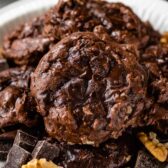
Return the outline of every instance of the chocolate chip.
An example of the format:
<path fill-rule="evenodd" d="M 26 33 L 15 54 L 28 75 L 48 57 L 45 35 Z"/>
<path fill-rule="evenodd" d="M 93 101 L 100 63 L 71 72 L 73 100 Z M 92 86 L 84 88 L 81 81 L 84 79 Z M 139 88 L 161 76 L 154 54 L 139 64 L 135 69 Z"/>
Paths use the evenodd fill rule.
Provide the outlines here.
<path fill-rule="evenodd" d="M 147 153 L 147 151 L 143 150 L 142 150 L 138 152 L 137 160 L 136 161 L 135 168 L 166 168 L 166 163 L 162 163 L 156 160 L 151 154 Z"/>
<path fill-rule="evenodd" d="M 59 156 L 59 152 L 60 152 L 59 148 L 57 146 L 46 141 L 39 141 L 35 147 L 32 153 L 32 157 L 35 158 L 46 158 L 48 160 L 53 160 Z"/>
<path fill-rule="evenodd" d="M 8 154 L 6 163 L 5 164 L 4 168 L 19 168 L 24 164 L 27 162 L 30 157 L 31 156 L 29 152 L 19 146 L 14 144 L 12 148 L 11 149 Z"/>
<path fill-rule="evenodd" d="M 30 152 L 32 152 L 32 151 L 34 148 L 38 140 L 37 138 L 31 135 L 30 135 L 27 133 L 20 130 L 19 131 L 18 129 L 17 134 L 15 138 L 14 143 L 15 144 Z"/>
<path fill-rule="evenodd" d="M 6 160 L 7 155 L 9 151 L 12 146 L 12 141 L 0 140 L 0 161 L 2 161 Z"/>

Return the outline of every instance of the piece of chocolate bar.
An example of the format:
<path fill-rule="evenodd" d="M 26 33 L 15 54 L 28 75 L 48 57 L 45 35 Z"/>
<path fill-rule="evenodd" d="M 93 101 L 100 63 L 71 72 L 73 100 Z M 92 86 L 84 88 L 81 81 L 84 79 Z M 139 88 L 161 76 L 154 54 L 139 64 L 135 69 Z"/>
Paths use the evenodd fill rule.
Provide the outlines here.
<path fill-rule="evenodd" d="M 137 160 L 136 161 L 135 168 L 168 168 L 168 164 L 166 163 L 159 162 L 158 160 L 157 160 L 150 154 L 146 151 L 144 150 L 142 150 L 138 152 Z"/>
<path fill-rule="evenodd" d="M 14 144 L 12 148 L 10 150 L 8 154 L 6 162 L 4 168 L 21 168 L 21 166 L 27 162 L 30 157 L 31 156 L 29 152 L 19 146 L 15 144 Z"/>
<path fill-rule="evenodd" d="M 32 151 L 34 148 L 38 140 L 37 138 L 27 133 L 22 131 L 23 130 L 18 130 L 15 138 L 14 143 L 15 144 L 30 152 L 32 152 Z"/>
<path fill-rule="evenodd" d="M 12 141 L 10 141 L 0 140 L 0 161 L 5 161 L 7 157 L 7 155 L 9 151 L 12 146 L 13 142 L 12 144 Z"/>
<path fill-rule="evenodd" d="M 54 144 L 52 144 L 44 140 L 43 141 L 39 141 L 35 147 L 32 153 L 32 157 L 35 158 L 39 159 L 42 158 L 46 158 L 47 160 L 51 160 L 51 161 L 58 157 L 59 155 L 60 149 Z"/>

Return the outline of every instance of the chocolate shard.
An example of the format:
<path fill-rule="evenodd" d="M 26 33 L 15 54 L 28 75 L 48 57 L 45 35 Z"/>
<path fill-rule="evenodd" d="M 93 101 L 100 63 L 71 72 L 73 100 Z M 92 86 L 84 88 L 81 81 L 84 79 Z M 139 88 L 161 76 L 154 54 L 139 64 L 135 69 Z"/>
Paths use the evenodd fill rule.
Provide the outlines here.
<path fill-rule="evenodd" d="M 15 138 L 14 143 L 15 144 L 30 152 L 32 152 L 32 151 L 34 148 L 38 140 L 37 138 L 27 133 L 22 131 L 23 130 L 19 130 L 18 129 L 17 134 Z"/>
<path fill-rule="evenodd" d="M 39 159 L 40 158 L 46 158 L 47 160 L 51 160 L 51 161 L 58 157 L 59 155 L 60 149 L 54 144 L 52 144 L 44 140 L 43 141 L 39 141 L 35 147 L 32 153 L 32 157 L 35 158 Z"/>
<path fill-rule="evenodd" d="M 150 154 L 146 151 L 144 150 L 142 150 L 138 152 L 137 160 L 136 161 L 135 168 L 167 168 L 168 166 L 168 164 L 166 163 L 162 163 L 157 160 Z"/>
<path fill-rule="evenodd" d="M 9 151 L 6 162 L 4 168 L 19 168 L 24 164 L 27 162 L 30 157 L 31 156 L 29 152 L 19 146 L 15 144 L 14 144 L 10 151 Z"/>
<path fill-rule="evenodd" d="M 9 151 L 12 146 L 12 141 L 0 140 L 0 161 L 5 161 L 7 157 Z"/>

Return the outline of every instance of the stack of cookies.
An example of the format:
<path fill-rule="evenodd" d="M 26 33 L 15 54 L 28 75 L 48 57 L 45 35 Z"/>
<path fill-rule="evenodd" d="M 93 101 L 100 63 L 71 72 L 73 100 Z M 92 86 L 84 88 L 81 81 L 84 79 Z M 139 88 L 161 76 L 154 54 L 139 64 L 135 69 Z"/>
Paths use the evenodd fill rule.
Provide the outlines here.
<path fill-rule="evenodd" d="M 38 164 L 45 165 L 49 168 L 55 167 L 76 168 L 80 166 L 90 168 L 109 168 L 132 167 L 138 168 L 151 167 L 166 168 L 168 157 L 168 42 L 168 34 L 162 35 L 153 29 L 150 23 L 141 21 L 135 13 L 128 7 L 120 3 L 111 3 L 99 0 L 60 0 L 55 6 L 42 15 L 25 24 L 21 25 L 4 37 L 0 71 L 0 147 L 0 158 L 7 161 L 4 168 L 34 168 Z"/>

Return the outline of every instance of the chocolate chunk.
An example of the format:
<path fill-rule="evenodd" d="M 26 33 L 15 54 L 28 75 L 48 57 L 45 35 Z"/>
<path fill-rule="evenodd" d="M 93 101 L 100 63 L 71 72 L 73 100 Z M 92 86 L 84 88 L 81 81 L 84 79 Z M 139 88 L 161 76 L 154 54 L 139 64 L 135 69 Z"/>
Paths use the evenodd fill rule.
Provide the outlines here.
<path fill-rule="evenodd" d="M 157 160 L 150 154 L 146 151 L 144 150 L 142 150 L 138 152 L 137 160 L 136 161 L 135 168 L 167 168 L 168 164 L 166 163 L 162 163 Z"/>
<path fill-rule="evenodd" d="M 2 58 L 0 58 L 0 71 L 2 71 L 9 68 L 8 64 L 6 60 Z"/>
<path fill-rule="evenodd" d="M 55 145 L 50 143 L 44 140 L 45 141 L 39 141 L 35 147 L 32 153 L 32 157 L 35 158 L 39 159 L 42 158 L 46 158 L 47 160 L 51 160 L 51 161 L 58 157 L 60 149 L 59 151 L 59 148 Z"/>
<path fill-rule="evenodd" d="M 6 162 L 4 168 L 20 168 L 21 166 L 27 162 L 30 157 L 31 156 L 29 152 L 19 146 L 18 146 L 14 144 L 12 148 L 10 150 L 8 154 Z"/>
<path fill-rule="evenodd" d="M 6 160 L 7 156 L 7 155 L 9 151 L 12 146 L 13 142 L 12 144 L 12 141 L 2 140 L 0 140 L 0 161 L 2 161 Z"/>
<path fill-rule="evenodd" d="M 19 131 L 18 129 L 17 134 L 15 138 L 14 143 L 15 144 L 30 152 L 32 152 L 32 151 L 34 148 L 38 140 L 37 138 L 31 135 L 30 135 L 27 133 L 20 130 Z"/>
<path fill-rule="evenodd" d="M 74 33 L 62 40 L 53 47 L 51 51 L 42 58 L 31 78 L 31 92 L 36 101 L 39 113 L 43 116 L 46 130 L 50 136 L 59 140 L 69 142 L 76 144 L 87 144 L 96 146 L 110 138 L 118 138 L 129 126 L 136 127 L 139 123 L 141 116 L 148 103 L 148 99 L 145 97 L 146 91 L 146 73 L 136 60 L 137 54 L 128 50 L 128 46 L 111 45 L 107 42 L 101 40 L 91 32 Z"/>

